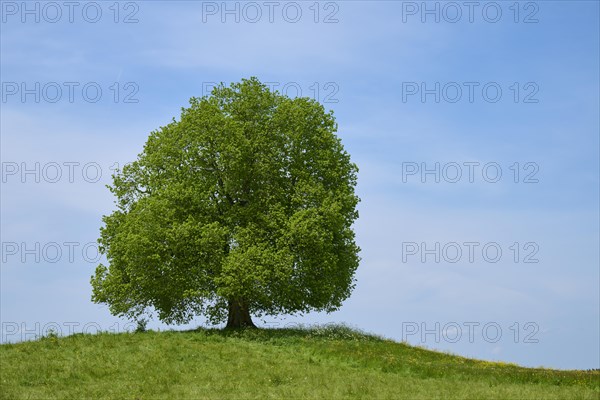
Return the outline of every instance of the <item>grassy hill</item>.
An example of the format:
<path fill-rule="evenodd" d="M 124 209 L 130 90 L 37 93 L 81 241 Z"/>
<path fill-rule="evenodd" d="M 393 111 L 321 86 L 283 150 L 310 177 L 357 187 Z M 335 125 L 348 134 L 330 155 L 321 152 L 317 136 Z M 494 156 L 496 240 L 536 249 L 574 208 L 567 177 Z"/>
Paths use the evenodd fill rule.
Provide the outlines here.
<path fill-rule="evenodd" d="M 600 399 L 600 371 L 565 371 L 525 368 L 514 365 L 474 360 L 418 348 L 368 335 L 343 327 L 329 328 L 228 331 L 202 329 L 183 332 L 156 332 L 86 335 L 80 334 L 62 338 L 48 337 L 35 341 L 0 346 L 0 399 L 31 399 L 54 398 L 67 399 L 98 398 L 140 399 L 169 398 L 202 399 L 206 398 L 259 399 L 331 399 L 336 398 L 367 399 L 442 399 L 453 398 L 476 399 Z"/>

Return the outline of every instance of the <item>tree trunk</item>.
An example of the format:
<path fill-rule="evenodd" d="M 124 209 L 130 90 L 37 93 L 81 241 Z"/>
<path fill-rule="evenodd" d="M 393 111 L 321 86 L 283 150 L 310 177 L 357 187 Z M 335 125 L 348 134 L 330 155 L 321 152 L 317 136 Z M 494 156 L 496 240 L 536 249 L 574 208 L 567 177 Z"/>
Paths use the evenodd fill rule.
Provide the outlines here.
<path fill-rule="evenodd" d="M 247 304 L 244 300 L 240 299 L 233 299 L 228 302 L 229 311 L 228 309 L 228 320 L 226 328 L 230 329 L 249 328 L 257 328 L 252 321 Z"/>

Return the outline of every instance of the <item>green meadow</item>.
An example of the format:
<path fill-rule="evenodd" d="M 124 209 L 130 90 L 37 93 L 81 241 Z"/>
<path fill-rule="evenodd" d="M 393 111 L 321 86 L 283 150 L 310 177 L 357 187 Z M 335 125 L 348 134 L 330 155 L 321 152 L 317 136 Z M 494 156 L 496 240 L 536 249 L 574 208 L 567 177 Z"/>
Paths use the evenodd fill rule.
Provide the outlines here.
<path fill-rule="evenodd" d="M 482 361 L 424 349 L 370 335 L 343 326 L 300 329 L 258 329 L 236 330 L 201 329 L 180 332 L 176 331 L 128 333 L 78 334 L 66 337 L 48 336 L 41 340 L 0 345 L 1 399 L 329 399 L 600 399 L 600 371 L 567 371 L 537 368 L 526 368 L 511 364 Z"/>

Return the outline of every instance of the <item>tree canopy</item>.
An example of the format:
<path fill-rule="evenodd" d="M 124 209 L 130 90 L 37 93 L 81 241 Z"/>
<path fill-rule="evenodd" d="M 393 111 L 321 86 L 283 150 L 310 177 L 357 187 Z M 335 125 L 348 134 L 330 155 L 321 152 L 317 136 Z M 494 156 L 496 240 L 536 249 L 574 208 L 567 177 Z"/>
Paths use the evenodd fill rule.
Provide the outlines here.
<path fill-rule="evenodd" d="M 321 104 L 309 98 L 290 98 L 271 90 L 254 77 L 227 87 L 221 84 L 208 96 L 190 99 L 190 106 L 182 109 L 180 118 L 152 132 L 137 159 L 113 175 L 113 184 L 108 187 L 116 197 L 116 211 L 104 217 L 99 240 L 101 252 L 106 255 L 108 266 L 100 264 L 91 279 L 94 302 L 107 304 L 112 314 L 136 319 L 153 310 L 162 322 L 183 324 L 197 315 L 205 315 L 214 323 L 226 322 L 229 327 L 253 326 L 251 315 L 259 316 L 337 310 L 354 288 L 354 274 L 360 262 L 352 224 L 359 217 L 356 207 L 359 200 L 355 193 L 357 170 L 336 134 L 337 126 L 332 112 L 326 112 Z"/>

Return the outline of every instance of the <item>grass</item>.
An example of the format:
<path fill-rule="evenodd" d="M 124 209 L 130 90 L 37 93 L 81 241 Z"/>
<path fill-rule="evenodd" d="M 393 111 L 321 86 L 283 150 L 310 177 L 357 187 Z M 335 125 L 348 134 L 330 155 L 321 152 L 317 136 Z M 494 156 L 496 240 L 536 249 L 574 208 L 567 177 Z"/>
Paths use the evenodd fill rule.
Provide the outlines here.
<path fill-rule="evenodd" d="M 322 328 L 302 329 L 267 329 L 236 331 L 208 329 L 181 332 L 177 331 L 88 335 L 80 334 L 64 337 L 50 336 L 37 341 L 0 345 L 0 399 L 72 399 L 91 398 L 146 399 L 333 399 L 337 398 L 362 399 L 595 399 L 600 399 L 600 371 L 565 371 L 525 368 L 510 364 L 474 360 L 423 349 L 369 335 L 342 326 Z"/>

